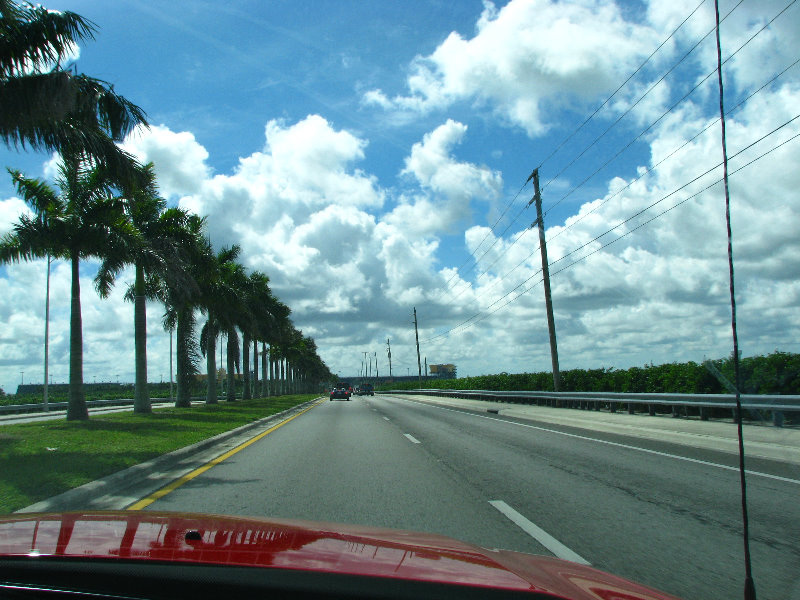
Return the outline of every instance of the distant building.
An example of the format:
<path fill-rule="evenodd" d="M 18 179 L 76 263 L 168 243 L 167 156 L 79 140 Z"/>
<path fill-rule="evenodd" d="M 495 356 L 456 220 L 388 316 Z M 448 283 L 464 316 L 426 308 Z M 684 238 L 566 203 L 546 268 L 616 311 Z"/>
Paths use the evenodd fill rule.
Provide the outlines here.
<path fill-rule="evenodd" d="M 457 370 L 456 366 L 453 364 L 430 364 L 428 367 L 430 376 L 434 378 L 445 379 L 455 379 Z"/>

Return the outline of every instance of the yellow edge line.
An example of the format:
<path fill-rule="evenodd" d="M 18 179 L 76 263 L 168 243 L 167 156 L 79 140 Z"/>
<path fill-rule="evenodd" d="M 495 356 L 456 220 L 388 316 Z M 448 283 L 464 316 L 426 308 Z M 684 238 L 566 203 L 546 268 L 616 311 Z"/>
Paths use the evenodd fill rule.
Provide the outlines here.
<path fill-rule="evenodd" d="M 217 457 L 200 467 L 188 473 L 164 487 L 154 492 L 148 496 L 130 505 L 126 510 L 140 510 L 148 506 L 157 500 L 163 497 L 189 481 L 205 472 L 274 431 L 325 401 L 323 399 L 294 415 L 232 449 Z"/>

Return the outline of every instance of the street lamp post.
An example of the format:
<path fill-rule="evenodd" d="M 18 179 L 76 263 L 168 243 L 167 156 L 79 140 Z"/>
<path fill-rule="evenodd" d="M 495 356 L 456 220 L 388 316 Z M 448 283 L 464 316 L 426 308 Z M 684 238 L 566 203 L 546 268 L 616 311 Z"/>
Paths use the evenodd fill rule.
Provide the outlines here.
<path fill-rule="evenodd" d="M 48 393 L 48 382 L 49 338 L 49 300 L 50 282 L 51 260 L 49 253 L 47 254 L 47 272 L 46 295 L 45 318 L 45 333 L 44 356 L 44 375 L 43 398 L 43 408 L 45 412 L 49 412 Z"/>

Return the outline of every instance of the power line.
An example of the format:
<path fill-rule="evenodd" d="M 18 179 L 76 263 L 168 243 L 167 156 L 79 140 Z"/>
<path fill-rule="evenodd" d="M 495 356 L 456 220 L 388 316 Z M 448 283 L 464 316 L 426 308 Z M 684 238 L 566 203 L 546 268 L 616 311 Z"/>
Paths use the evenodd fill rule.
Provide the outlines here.
<path fill-rule="evenodd" d="M 560 204 L 564 200 L 575 192 L 617 158 L 664 118 L 706 82 L 710 78 L 717 73 L 716 69 L 713 69 L 681 98 L 674 103 L 646 128 L 641 132 L 614 155 L 587 177 L 563 196 L 559 200 L 549 207 L 545 214 Z M 794 4 L 798 0 L 793 0 L 788 4 L 782 10 L 731 54 L 721 63 L 724 65 L 761 33 Z"/>
<path fill-rule="evenodd" d="M 688 20 L 696 13 L 706 0 L 702 0 L 688 15 L 628 77 L 613 93 L 609 96 L 568 136 L 540 163 L 539 168 L 553 156 L 601 110 L 615 97 L 617 93 L 631 81 L 669 40 L 673 38 Z M 449 284 L 471 259 L 475 259 L 475 265 L 489 252 L 496 242 L 496 240 L 481 256 L 476 258 L 475 254 L 480 248 L 517 199 L 522 190 L 530 179 L 530 176 L 495 222 L 476 248 L 474 252 L 470 252 L 470 256 L 462 263 L 445 283 L 446 291 L 450 289 Z M 499 237 L 503 237 L 513 223 L 517 221 L 526 207 L 524 207 L 514 218 Z"/>
<path fill-rule="evenodd" d="M 721 177 L 697 192 L 678 202 L 674 205 L 657 214 L 616 238 L 558 270 L 553 275 L 561 272 L 580 262 L 622 239 L 667 213 L 680 206 L 720 183 L 724 180 Z M 800 133 L 798 133 L 731 172 L 729 176 L 735 174 L 754 163 L 775 151 L 786 144 L 800 137 Z M 792 121 L 800 117 L 800 114 L 792 119 Z M 741 151 L 730 157 L 731 158 L 741 153 Z M 714 167 L 716 168 L 720 167 L 721 163 Z"/>
<path fill-rule="evenodd" d="M 644 208 L 584 244 L 564 255 L 550 264 L 554 264 L 563 260 L 613 231 L 623 225 L 629 222 L 655 206 L 663 202 L 694 183 L 695 183 L 722 165 L 721 161 L 695 177 L 691 180 Z M 800 117 L 800 113 L 758 139 L 744 147 L 728 158 L 733 159 L 756 145 L 771 135 L 779 131 Z"/>
<path fill-rule="evenodd" d="M 556 237 L 567 230 L 572 227 L 597 210 L 603 205 L 621 193 L 648 173 L 652 171 L 698 137 L 720 119 L 718 119 L 708 125 L 692 138 L 674 150 L 667 156 L 656 164 L 651 167 L 613 195 L 605 200 L 589 212 L 560 230 L 556 235 Z M 606 166 L 662 119 L 667 114 L 682 102 L 711 76 L 716 71 L 713 71 L 696 85 L 686 94 L 666 111 L 613 157 L 575 188 L 553 205 L 551 209 L 557 205 L 565 198 L 590 179 Z M 475 256 L 476 252 L 471 254 L 470 258 L 476 259 L 470 270 L 471 272 L 479 263 L 503 237 L 518 219 L 527 207 L 523 207 L 506 227 L 503 231 L 483 253 L 477 257 Z M 750 43 L 755 37 L 761 33 L 796 2 L 796 0 L 792 0 L 775 16 L 755 33 L 725 60 L 725 64 L 742 49 Z M 739 108 L 753 96 L 761 91 L 791 68 L 795 66 L 800 60 L 800 58 L 772 78 L 758 89 L 753 92 L 727 113 L 730 113 Z M 521 234 L 514 239 L 512 243 L 501 252 L 492 263 L 478 274 L 478 277 L 490 272 L 491 268 L 519 241 L 525 236 L 529 229 L 526 228 Z M 702 38 L 674 65 L 637 101 L 637 103 L 673 70 L 711 33 L 715 30 L 713 29 Z M 496 226 L 514 203 L 527 182 L 520 189 L 499 218 L 477 246 L 476 251 L 481 247 L 491 234 Z M 503 280 L 528 260 L 536 251 L 536 249 L 514 267 L 506 273 L 495 280 L 487 289 L 490 289 Z M 464 281 L 464 286 L 461 291 L 454 295 L 448 303 L 449 306 L 459 297 L 470 288 L 469 282 Z M 619 87 L 603 105 L 625 85 L 647 62 L 646 60 L 623 85 Z M 582 127 L 600 110 L 601 106 L 588 118 L 568 137 L 571 137 Z M 447 280 L 447 286 L 458 273 L 458 272 L 470 259 L 468 258 L 466 262 Z M 702 1 L 681 24 L 681 26 L 696 12 L 703 3 Z M 744 0 L 740 0 L 725 16 L 726 19 Z M 636 105 L 634 104 L 617 121 L 618 122 Z M 674 35 L 681 28 L 679 26 L 664 43 Z M 602 135 L 591 144 L 594 145 L 602 136 Z M 603 135 L 609 131 L 613 125 L 606 130 Z M 549 181 L 549 185 L 558 175 Z M 448 288 L 448 291 L 452 292 L 454 288 Z M 654 52 L 648 59 L 656 53 Z M 663 42 L 659 47 L 663 46 Z"/>
<path fill-rule="evenodd" d="M 540 273 L 540 269 L 527 279 L 474 315 L 443 333 L 428 338 L 423 342 L 429 342 L 448 336 L 457 329 L 470 327 L 482 321 L 510 304 L 531 290 L 543 280 L 538 280 L 502 305 L 491 311 L 485 312 L 509 296 Z M 722 163 L 718 163 L 648 206 L 556 260 L 549 263 L 551 267 L 605 236 L 704 177 L 719 167 Z M 719 183 L 722 179 L 718 179 L 705 187 L 658 214 L 641 223 L 614 239 L 606 243 L 557 270 L 551 273 L 551 277 L 566 270 L 624 238 L 660 217 L 701 194 Z M 749 150 L 764 140 L 800 118 L 798 114 L 741 149 L 729 157 L 729 161 Z M 790 142 L 800 137 L 798 133 L 732 171 L 729 175 L 734 175 Z"/>
<path fill-rule="evenodd" d="M 590 210 L 559 230 L 551 239 L 554 239 L 572 228 L 629 188 L 635 183 L 654 170 L 717 123 L 720 118 L 716 118 L 708 124 L 691 138 L 675 149 L 658 162 L 647 169 L 612 195 L 606 198 Z M 748 101 L 767 87 L 800 62 L 800 58 L 798 58 L 755 90 L 733 107 L 726 111 L 726 115 L 730 115 L 741 108 Z M 498 278 L 485 289 L 487 292 L 525 263 L 539 250 L 538 246 L 533 250 L 527 256 L 510 270 Z M 489 273 L 491 269 L 509 250 L 527 234 L 530 229 L 526 229 L 489 265 L 476 277 Z M 468 284 L 448 302 L 449 306 L 469 288 Z M 742 45 L 734 54 L 740 50 L 745 45 Z M 770 23 L 781 14 L 779 13 Z"/>
<path fill-rule="evenodd" d="M 543 186 L 543 190 L 573 164 L 601 139 L 618 123 L 628 114 L 662 81 L 694 51 L 714 31 L 713 27 L 677 62 L 611 125 L 564 168 L 552 178 Z M 631 75 L 580 125 L 544 160 L 540 163 L 540 167 L 550 158 L 570 139 L 581 129 L 621 90 L 677 32 L 697 11 L 706 0 L 703 0 L 681 23 Z M 475 268 L 482 258 L 486 256 L 497 243 L 519 219 L 527 207 L 526 204 L 515 216 L 489 247 L 477 258 L 473 252 L 466 260 L 446 282 L 446 287 L 471 259 L 475 260 L 474 264 L 462 275 L 470 272 Z M 500 217 L 502 218 L 514 203 L 524 187 L 530 180 L 530 176 Z M 480 243 L 478 248 L 483 244 L 500 220 L 498 219 Z M 458 295 L 454 296 L 448 304 L 450 304 L 468 289 L 468 281 L 466 285 Z M 744 0 L 740 0 L 726 15 L 726 19 Z M 515 239 L 506 251 L 527 233 L 527 228 L 520 238 Z M 561 198 L 555 205 L 548 208 L 544 215 L 561 202 L 565 198 Z M 630 145 L 648 130 L 644 131 L 628 145 Z M 446 291 L 453 291 L 448 286 Z M 649 126 L 654 126 L 658 121 Z"/>
<path fill-rule="evenodd" d="M 568 269 L 624 238 L 658 218 L 678 207 L 718 184 L 723 180 L 720 178 L 704 188 L 633 228 L 616 238 L 593 250 L 589 253 L 556 271 L 551 273 L 551 277 Z M 425 340 L 427 342 L 448 336 L 452 332 L 467 325 L 470 327 L 484 320 L 512 303 L 542 283 L 544 279 L 540 279 L 501 306 L 485 314 L 478 313 L 446 332 Z M 732 175 L 738 172 L 800 136 L 800 132 L 780 144 L 738 168 L 729 174 Z M 509 295 L 522 286 L 518 286 L 493 303 L 490 307 Z M 525 283 L 537 275 L 542 269 L 527 279 Z M 560 261 L 554 261 L 551 265 Z"/>
<path fill-rule="evenodd" d="M 612 162 L 620 155 L 695 91 L 707 80 L 717 72 L 713 69 L 688 92 L 611 158 L 556 202 L 548 211 L 554 208 Z M 696 135 L 674 150 L 666 157 L 642 173 L 613 195 L 605 199 L 590 211 L 560 230 L 554 237 L 560 235 L 587 217 L 649 173 L 680 150 L 693 141 L 717 122 L 718 117 Z M 731 54 L 723 63 L 724 65 L 768 27 L 789 8 L 797 1 L 793 0 L 782 9 L 782 10 Z M 799 58 L 741 101 L 725 114 L 729 114 L 741 107 L 745 102 L 764 89 L 800 61 Z M 521 235 L 515 238 L 509 246 L 504 249 L 492 263 L 479 273 L 477 277 L 487 273 L 510 249 L 526 235 L 529 229 L 525 229 Z M 480 260 L 486 255 L 510 228 L 522 213 L 524 208 L 495 241 L 476 261 L 471 270 L 475 267 Z M 469 288 L 468 281 L 466 286 L 448 302 L 449 306 Z M 536 252 L 535 250 L 517 266 L 522 264 Z M 493 285 L 502 280 L 508 273 L 499 278 Z"/>
<path fill-rule="evenodd" d="M 658 85 L 689 56 L 705 39 L 715 31 L 714 27 L 698 41 L 674 64 L 643 94 L 626 110 L 605 130 L 597 137 L 560 171 L 543 186 L 542 191 L 546 188 L 561 175 L 590 149 L 626 116 Z M 726 15 L 722 20 L 724 21 L 731 14 L 741 5 L 744 0 L 740 0 Z"/>
<path fill-rule="evenodd" d="M 552 237 L 557 237 L 573 227 L 592 214 L 593 214 L 608 202 L 618 196 L 638 181 L 653 171 L 716 124 L 720 119 L 717 117 L 691 138 L 673 150 L 667 155 L 655 164 L 645 170 L 612 195 L 606 198 L 590 210 L 579 217 L 564 227 Z M 726 111 L 726 115 L 729 115 L 740 109 L 744 104 L 757 94 L 765 89 L 789 70 L 794 67 L 800 62 L 800 57 L 780 72 L 771 78 L 760 87 L 739 102 L 738 104 Z"/>
<path fill-rule="evenodd" d="M 489 236 L 490 233 L 493 232 L 494 228 L 506 214 L 509 209 L 514 203 L 524 188 L 526 184 L 523 184 L 512 200 L 506 207 L 499 217 L 492 226 L 490 230 L 476 248 L 475 253 Z M 474 253 L 470 252 L 470 256 L 464 261 L 461 266 L 457 268 L 455 273 L 449 278 L 445 284 L 447 290 L 450 290 L 447 287 L 452 280 L 465 265 L 473 258 L 476 262 L 480 259 L 475 258 Z"/>
<path fill-rule="evenodd" d="M 537 168 L 539 169 L 551 158 L 601 110 L 630 81 L 653 57 L 681 28 L 707 0 L 702 0 L 695 8 L 670 34 L 667 38 L 662 41 L 659 45 L 613 93 L 599 106 L 541 162 Z"/>

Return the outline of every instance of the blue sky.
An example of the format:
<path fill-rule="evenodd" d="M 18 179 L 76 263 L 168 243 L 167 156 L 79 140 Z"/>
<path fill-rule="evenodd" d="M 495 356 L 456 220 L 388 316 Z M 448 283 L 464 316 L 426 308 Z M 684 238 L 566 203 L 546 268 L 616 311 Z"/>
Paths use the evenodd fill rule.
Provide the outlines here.
<path fill-rule="evenodd" d="M 692 139 L 718 115 L 715 76 L 667 115 L 663 113 L 715 67 L 713 35 L 677 63 L 713 26 L 713 2 L 553 2 L 546 0 L 499 2 L 172 2 L 119 0 L 115 2 L 52 1 L 46 7 L 77 12 L 98 24 L 97 40 L 80 44 L 77 70 L 105 80 L 147 112 L 152 128 L 132 136 L 124 146 L 143 160 L 153 161 L 166 199 L 206 215 L 215 244 L 241 243 L 245 265 L 265 271 L 292 310 L 296 325 L 317 340 L 321 354 L 335 372 L 357 373 L 363 351 L 377 352 L 385 367 L 385 338 L 392 338 L 393 362 L 404 372 L 415 367 L 411 310 L 418 307 L 424 356 L 432 363 L 457 363 L 461 374 L 547 370 L 549 362 L 541 285 L 488 316 L 534 282 L 538 261 L 533 209 L 522 210 L 532 192 L 530 184 L 516 197 L 533 167 L 540 165 L 551 263 L 586 243 L 585 249 L 550 268 L 554 271 L 592 250 L 597 252 L 552 279 L 562 367 L 624 366 L 722 356 L 730 352 L 720 187 L 709 189 L 606 249 L 591 240 L 719 162 L 719 125 Z M 798 247 L 791 223 L 797 223 L 796 141 L 747 170 L 747 186 L 733 180 L 735 241 L 742 265 L 740 285 L 744 353 L 798 350 Z M 15 265 L 2 271 L 0 319 L 8 333 L 0 338 L 0 386 L 8 388 L 25 368 L 37 379 L 43 324 L 41 310 L 15 301 L 30 293 L 39 300 L 43 265 Z M 97 301 L 89 281 L 94 265 L 85 265 L 87 377 L 132 379 L 132 310 L 118 297 Z M 727 103 L 730 107 L 798 58 L 799 10 L 793 5 L 726 64 Z M 730 116 L 731 154 L 792 117 L 799 96 L 796 66 Z M 789 3 L 743 2 L 722 26 L 724 55 L 730 54 Z M 0 162 L 37 177 L 54 172 L 50 156 L 1 148 Z M 158 329 L 159 306 L 150 307 L 151 380 L 167 368 L 166 335 Z M 620 92 L 551 158 L 547 157 L 691 14 L 685 24 Z M 21 207 L 8 178 L 0 180 L 0 230 L 6 231 Z M 66 329 L 56 305 L 53 325 L 55 366 L 66 378 Z M 712 182 L 715 173 L 617 230 L 616 236 Z M 796 121 L 765 141 L 761 152 L 797 133 Z M 575 187 L 641 134 L 626 151 L 581 186 Z M 463 330 L 457 326 L 474 315 L 487 318 Z M 66 285 L 66 271 L 56 269 L 57 285 Z M 613 128 L 587 151 L 588 144 L 613 124 Z M 736 4 L 721 2 L 724 15 Z"/>

